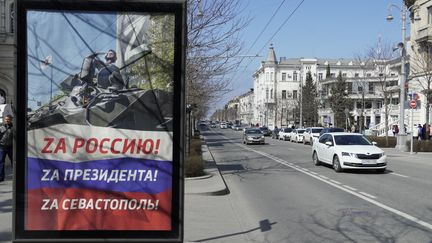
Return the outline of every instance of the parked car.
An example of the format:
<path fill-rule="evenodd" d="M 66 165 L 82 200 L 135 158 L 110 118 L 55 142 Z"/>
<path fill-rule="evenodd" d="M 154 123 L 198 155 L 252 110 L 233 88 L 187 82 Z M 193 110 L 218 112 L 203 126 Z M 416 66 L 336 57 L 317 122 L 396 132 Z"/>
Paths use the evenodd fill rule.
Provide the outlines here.
<path fill-rule="evenodd" d="M 265 136 L 270 136 L 271 134 L 271 130 L 264 126 L 259 128 L 262 132 L 264 135 Z"/>
<path fill-rule="evenodd" d="M 326 133 L 339 132 L 344 132 L 346 131 L 342 128 L 334 127 L 325 127 L 327 128 L 322 129 L 319 134 L 319 138 L 322 134 Z"/>
<path fill-rule="evenodd" d="M 303 144 L 307 144 L 308 143 L 312 145 L 313 143 L 313 139 L 315 138 L 319 138 L 320 131 L 324 129 L 323 127 L 309 127 L 307 128 L 306 128 L 304 133 L 303 136 Z"/>
<path fill-rule="evenodd" d="M 220 128 L 223 129 L 227 129 L 227 124 L 225 122 L 221 122 L 220 124 Z"/>
<path fill-rule="evenodd" d="M 265 144 L 265 139 L 264 135 L 260 129 L 258 128 L 249 128 L 251 129 L 246 129 L 243 136 L 243 143 L 246 144 L 256 143 L 261 144 Z"/>
<path fill-rule="evenodd" d="M 323 163 L 332 165 L 336 172 L 341 172 L 345 169 L 373 169 L 380 173 L 385 172 L 387 164 L 387 158 L 383 150 L 377 147 L 375 142 L 370 142 L 366 137 L 361 134 L 355 133 L 336 132 L 332 133 L 326 133 L 321 136 L 318 141 L 313 144 L 312 149 L 312 157 L 315 165 L 319 165 Z"/>
<path fill-rule="evenodd" d="M 227 128 L 232 128 L 233 123 L 232 122 L 228 122 L 227 124 Z"/>
<path fill-rule="evenodd" d="M 303 134 L 305 131 L 305 129 L 294 129 L 290 136 L 290 141 L 293 142 L 300 143 L 298 142 L 303 142 Z"/>
<path fill-rule="evenodd" d="M 242 130 L 242 129 L 241 125 L 237 124 L 233 124 L 235 125 L 232 125 L 232 129 L 237 131 Z"/>
<path fill-rule="evenodd" d="M 283 140 L 285 141 L 290 139 L 290 137 L 289 137 L 291 132 L 292 132 L 293 129 L 291 128 L 282 128 L 279 133 L 279 140 Z"/>
<path fill-rule="evenodd" d="M 279 130 L 279 128 L 275 128 L 272 132 L 271 134 L 271 138 L 274 139 L 278 139 L 279 135 L 280 128 Z"/>

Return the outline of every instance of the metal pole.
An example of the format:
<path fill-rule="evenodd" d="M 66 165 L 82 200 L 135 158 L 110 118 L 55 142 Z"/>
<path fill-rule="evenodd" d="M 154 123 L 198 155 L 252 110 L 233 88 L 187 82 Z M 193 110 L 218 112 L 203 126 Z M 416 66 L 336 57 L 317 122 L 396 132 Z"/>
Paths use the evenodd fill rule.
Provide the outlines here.
<path fill-rule="evenodd" d="M 404 121 L 405 115 L 404 116 L 405 106 L 405 94 L 406 72 L 405 68 L 406 48 L 406 8 L 402 6 L 401 14 L 402 12 L 402 40 L 403 46 L 401 50 L 401 74 L 400 95 L 400 114 L 399 127 L 400 135 L 404 136 L 406 134 Z"/>
<path fill-rule="evenodd" d="M 411 132 L 410 136 L 411 140 L 410 149 L 410 154 L 413 154 L 413 133 L 415 128 L 413 126 L 414 119 L 413 118 L 413 112 L 414 108 L 412 108 L 411 111 L 411 125 L 410 123 L 411 128 Z"/>
<path fill-rule="evenodd" d="M 52 86 L 53 80 L 53 67 L 51 67 L 50 82 L 50 96 L 49 109 L 51 109 L 52 103 L 52 99 L 53 85 Z"/>
<path fill-rule="evenodd" d="M 300 77 L 300 121 L 299 128 L 302 128 L 303 126 L 303 111 L 302 102 L 303 98 L 302 91 L 302 72 L 300 68 L 299 79 Z"/>

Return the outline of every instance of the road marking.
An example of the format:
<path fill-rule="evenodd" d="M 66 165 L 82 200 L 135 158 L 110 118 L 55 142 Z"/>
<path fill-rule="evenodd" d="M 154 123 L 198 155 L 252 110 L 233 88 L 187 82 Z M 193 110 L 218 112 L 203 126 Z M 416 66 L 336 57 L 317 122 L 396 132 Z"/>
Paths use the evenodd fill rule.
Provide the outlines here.
<path fill-rule="evenodd" d="M 325 176 L 321 175 L 318 175 L 322 178 L 328 180 L 329 178 Z"/>
<path fill-rule="evenodd" d="M 318 173 L 310 171 L 312 172 L 309 173 L 316 175 L 318 175 Z"/>
<path fill-rule="evenodd" d="M 344 187 L 348 189 L 353 191 L 357 191 L 358 190 L 354 188 L 346 185 L 341 185 Z"/>
<path fill-rule="evenodd" d="M 389 174 L 401 177 L 405 178 L 409 178 L 409 176 L 407 176 L 400 174 L 392 172 L 390 173 Z"/>
<path fill-rule="evenodd" d="M 358 192 L 361 194 L 373 199 L 374 199 L 378 198 L 370 194 L 363 192 Z"/>
<path fill-rule="evenodd" d="M 404 218 L 420 225 L 432 231 L 432 224 L 428 223 L 408 214 L 401 211 L 388 206 L 373 199 L 361 193 L 353 191 L 357 189 L 344 185 L 341 186 L 328 180 L 323 179 L 319 176 L 313 174 L 302 170 L 297 167 L 299 166 L 292 166 L 287 162 L 264 152 L 254 150 L 243 145 L 231 142 L 245 149 L 259 154 L 275 161 L 279 163 L 290 167 L 300 172 L 310 176 L 330 185 L 341 190 L 351 194 L 368 202 L 388 211 L 400 216 Z M 224 136 L 222 136 L 228 139 L 229 142 L 231 140 Z M 370 196 L 372 195 L 367 194 Z"/>
<path fill-rule="evenodd" d="M 339 185 L 341 184 L 343 184 L 339 182 L 331 179 L 329 180 L 334 183 Z"/>

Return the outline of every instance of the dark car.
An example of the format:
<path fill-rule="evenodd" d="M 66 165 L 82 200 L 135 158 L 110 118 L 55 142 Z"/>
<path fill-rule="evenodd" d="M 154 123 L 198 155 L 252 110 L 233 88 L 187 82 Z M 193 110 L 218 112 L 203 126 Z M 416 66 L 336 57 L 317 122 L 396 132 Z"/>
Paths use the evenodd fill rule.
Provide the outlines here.
<path fill-rule="evenodd" d="M 246 129 L 243 136 L 243 143 L 246 144 L 256 143 L 261 144 L 265 144 L 265 140 L 264 135 L 260 129 L 254 128 L 248 128 L 250 129 Z"/>
<path fill-rule="evenodd" d="M 320 136 L 325 133 L 341 132 L 345 132 L 346 131 L 342 128 L 334 127 L 328 127 L 323 129 L 322 129 L 319 134 L 319 136 Z"/>
<path fill-rule="evenodd" d="M 275 128 L 272 132 L 271 134 L 271 138 L 274 139 L 278 139 L 279 137 L 279 133 L 280 129 L 279 128 Z"/>
<path fill-rule="evenodd" d="M 266 127 L 261 127 L 259 128 L 264 135 L 265 136 L 270 136 L 271 134 L 271 130 Z"/>

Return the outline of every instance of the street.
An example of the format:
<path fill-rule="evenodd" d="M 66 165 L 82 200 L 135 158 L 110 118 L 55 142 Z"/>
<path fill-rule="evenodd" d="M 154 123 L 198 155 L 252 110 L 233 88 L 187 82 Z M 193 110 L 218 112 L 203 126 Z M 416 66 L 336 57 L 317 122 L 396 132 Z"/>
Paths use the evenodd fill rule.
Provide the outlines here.
<path fill-rule="evenodd" d="M 432 166 L 430 159 L 415 157 L 407 161 L 406 156 L 388 155 L 388 169 L 383 175 L 372 171 L 348 171 L 336 174 L 330 166 L 314 166 L 311 157 L 311 146 L 276 140 L 266 137 L 266 145 L 242 145 L 242 132 L 217 128 L 204 133 L 205 140 L 218 165 L 231 194 L 218 197 L 213 206 L 215 210 L 222 205 L 230 205 L 226 210 L 226 223 L 238 228 L 230 233 L 204 237 L 186 230 L 186 241 L 215 242 L 386 242 L 430 242 L 432 238 L 432 195 L 430 195 Z M 188 208 L 187 203 L 191 201 L 191 196 L 186 196 L 186 218 Z M 209 219 L 209 225 L 214 223 Z"/>

